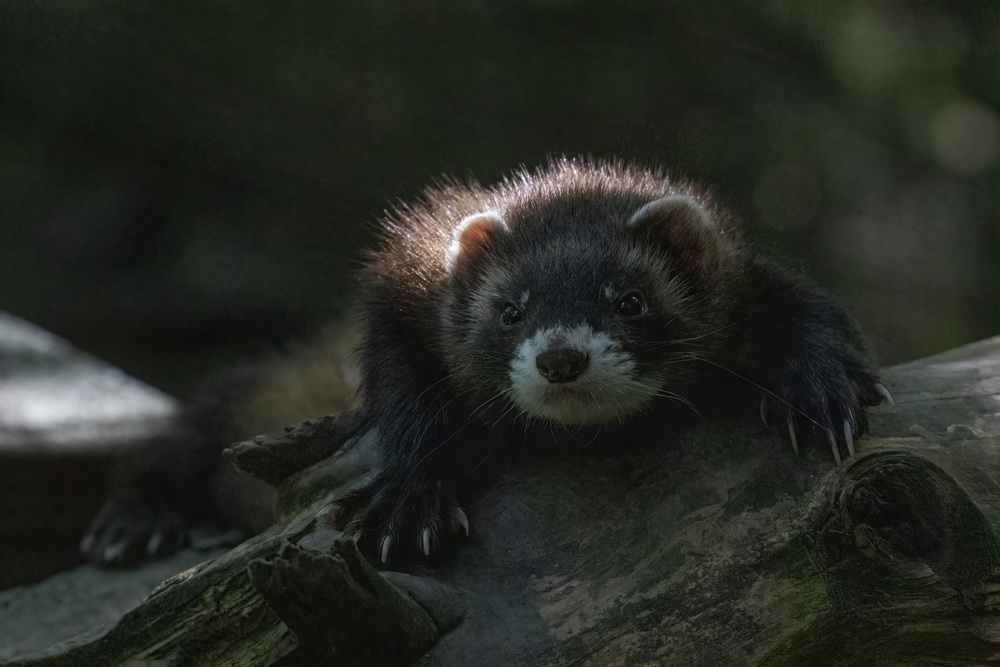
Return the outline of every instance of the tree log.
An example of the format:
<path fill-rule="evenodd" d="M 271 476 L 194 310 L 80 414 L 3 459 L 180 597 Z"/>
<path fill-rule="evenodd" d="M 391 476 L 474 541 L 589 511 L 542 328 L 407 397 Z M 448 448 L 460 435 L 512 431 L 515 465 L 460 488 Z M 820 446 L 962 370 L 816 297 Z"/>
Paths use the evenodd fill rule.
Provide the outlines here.
<path fill-rule="evenodd" d="M 858 454 L 836 468 L 824 448 L 810 448 L 796 461 L 789 446 L 754 424 L 704 423 L 668 445 L 651 445 L 624 453 L 562 457 L 512 468 L 469 507 L 473 533 L 446 563 L 406 573 L 378 571 L 330 523 L 330 501 L 366 480 L 375 463 L 370 434 L 328 421 L 303 425 L 279 438 L 260 438 L 232 449 L 234 459 L 278 485 L 278 524 L 219 558 L 169 580 L 118 623 L 12 663 L 19 665 L 417 665 L 446 667 L 472 665 L 980 665 L 1000 655 L 1000 485 L 1000 337 L 885 370 L 882 376 L 897 404 L 872 410 L 870 434 L 858 442 Z M 322 429 L 333 439 L 295 449 Z M 293 468 L 323 458 L 298 473 Z"/>

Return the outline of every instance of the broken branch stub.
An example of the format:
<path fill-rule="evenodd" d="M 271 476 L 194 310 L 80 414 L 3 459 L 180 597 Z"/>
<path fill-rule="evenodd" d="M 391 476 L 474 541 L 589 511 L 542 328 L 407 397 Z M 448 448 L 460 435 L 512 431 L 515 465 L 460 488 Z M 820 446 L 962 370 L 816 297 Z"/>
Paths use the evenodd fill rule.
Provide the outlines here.
<path fill-rule="evenodd" d="M 428 650 L 438 637 L 438 631 L 430 616 L 415 602 L 384 579 L 363 557 L 351 539 L 337 539 L 331 552 L 314 552 L 286 542 L 274 556 L 249 561 L 248 571 L 255 588 L 299 640 L 295 653 L 296 660 L 305 664 L 344 664 L 372 667 L 405 665 Z"/>
<path fill-rule="evenodd" d="M 359 413 L 346 412 L 339 415 L 332 415 L 286 427 L 284 433 L 276 436 L 260 435 L 252 439 L 234 444 L 222 452 L 238 468 L 269 484 L 276 486 L 293 474 L 329 457 L 360 430 L 362 426 Z"/>

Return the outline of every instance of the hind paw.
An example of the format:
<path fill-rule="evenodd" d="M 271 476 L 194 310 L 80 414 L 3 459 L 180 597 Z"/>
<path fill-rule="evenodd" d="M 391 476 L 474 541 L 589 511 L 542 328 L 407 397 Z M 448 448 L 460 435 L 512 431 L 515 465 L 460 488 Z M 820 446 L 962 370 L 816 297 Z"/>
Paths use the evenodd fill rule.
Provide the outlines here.
<path fill-rule="evenodd" d="M 188 543 L 188 531 L 177 515 L 167 512 L 159 512 L 132 498 L 115 498 L 106 502 L 87 530 L 80 543 L 80 551 L 90 562 L 107 567 L 126 567 L 136 565 L 144 561 L 167 556 Z"/>

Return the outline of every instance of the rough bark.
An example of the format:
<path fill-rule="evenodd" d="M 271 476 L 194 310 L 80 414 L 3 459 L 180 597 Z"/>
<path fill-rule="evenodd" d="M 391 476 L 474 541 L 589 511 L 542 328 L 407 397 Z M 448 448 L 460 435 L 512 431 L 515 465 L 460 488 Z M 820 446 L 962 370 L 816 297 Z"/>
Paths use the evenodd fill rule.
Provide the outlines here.
<path fill-rule="evenodd" d="M 705 423 L 668 446 L 648 446 L 626 455 L 588 455 L 534 463 L 508 472 L 471 505 L 472 535 L 444 565 L 407 574 L 377 571 L 329 523 L 329 501 L 366 478 L 373 463 L 369 434 L 356 435 L 329 457 L 291 475 L 291 469 L 335 448 L 311 445 L 296 453 L 297 434 L 307 441 L 322 429 L 348 437 L 352 429 L 329 422 L 308 424 L 278 439 L 261 439 L 234 449 L 232 456 L 279 484 L 278 525 L 222 557 L 169 580 L 118 623 L 13 664 L 26 665 L 306 665 L 697 665 L 979 665 L 1000 653 L 998 602 L 1000 563 L 1000 337 L 886 370 L 883 376 L 897 403 L 873 410 L 870 435 L 858 442 L 858 455 L 837 469 L 822 448 L 813 448 L 796 462 L 788 445 L 752 424 Z"/>

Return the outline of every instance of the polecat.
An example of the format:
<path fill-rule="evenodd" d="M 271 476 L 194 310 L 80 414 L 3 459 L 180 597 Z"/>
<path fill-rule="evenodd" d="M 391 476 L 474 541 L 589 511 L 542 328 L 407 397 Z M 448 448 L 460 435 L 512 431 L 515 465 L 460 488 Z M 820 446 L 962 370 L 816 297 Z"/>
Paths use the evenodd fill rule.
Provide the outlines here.
<path fill-rule="evenodd" d="M 431 556 L 448 531 L 470 530 L 459 486 L 493 452 L 545 434 L 576 433 L 597 425 L 603 434 L 638 423 L 675 418 L 677 403 L 699 411 L 722 399 L 715 390 L 730 376 L 759 397 L 759 412 L 766 425 L 788 436 L 797 452 L 797 435 L 805 432 L 829 443 L 839 463 L 841 443 L 853 454 L 853 437 L 866 430 L 865 407 L 880 403 L 884 394 L 862 340 L 847 315 L 827 298 L 755 256 L 740 242 L 733 217 L 714 204 L 704 190 L 653 171 L 614 162 L 561 158 L 534 172 L 519 171 L 492 188 L 450 182 L 427 190 L 422 202 L 400 207 L 384 220 L 382 246 L 370 255 L 362 275 L 361 397 L 365 420 L 377 433 L 385 462 L 372 483 L 340 502 L 341 520 L 381 559 Z"/>

